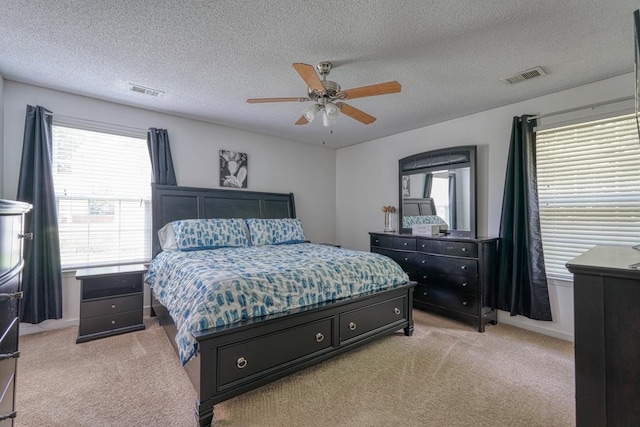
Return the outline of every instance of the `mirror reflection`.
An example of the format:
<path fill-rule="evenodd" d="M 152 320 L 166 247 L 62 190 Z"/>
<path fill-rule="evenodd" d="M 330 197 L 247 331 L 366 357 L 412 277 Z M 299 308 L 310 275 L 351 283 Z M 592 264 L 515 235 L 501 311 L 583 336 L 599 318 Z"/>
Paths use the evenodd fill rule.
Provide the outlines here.
<path fill-rule="evenodd" d="M 400 160 L 400 221 L 402 232 L 411 233 L 413 224 L 436 224 L 441 225 L 440 229 L 451 235 L 475 237 L 475 145 L 423 153 Z"/>

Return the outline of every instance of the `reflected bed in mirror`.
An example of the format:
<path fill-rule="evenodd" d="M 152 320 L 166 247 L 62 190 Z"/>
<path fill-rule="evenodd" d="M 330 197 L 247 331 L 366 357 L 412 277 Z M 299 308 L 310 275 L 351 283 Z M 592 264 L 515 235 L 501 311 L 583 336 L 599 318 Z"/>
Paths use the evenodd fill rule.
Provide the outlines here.
<path fill-rule="evenodd" d="M 476 238 L 476 209 L 475 190 L 476 146 L 461 146 L 421 153 L 404 158 L 399 161 L 400 208 L 399 213 L 399 222 L 402 233 L 411 233 L 413 224 L 441 224 L 450 235 Z"/>

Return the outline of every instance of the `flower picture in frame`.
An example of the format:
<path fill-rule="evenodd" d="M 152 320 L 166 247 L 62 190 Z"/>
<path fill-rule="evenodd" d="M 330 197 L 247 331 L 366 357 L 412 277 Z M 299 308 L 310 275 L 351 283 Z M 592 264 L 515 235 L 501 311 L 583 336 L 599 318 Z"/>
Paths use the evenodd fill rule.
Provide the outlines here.
<path fill-rule="evenodd" d="M 234 151 L 224 150 L 219 150 L 220 164 L 220 186 L 224 187 L 241 188 L 247 188 L 248 182 L 248 167 L 247 154 Z"/>

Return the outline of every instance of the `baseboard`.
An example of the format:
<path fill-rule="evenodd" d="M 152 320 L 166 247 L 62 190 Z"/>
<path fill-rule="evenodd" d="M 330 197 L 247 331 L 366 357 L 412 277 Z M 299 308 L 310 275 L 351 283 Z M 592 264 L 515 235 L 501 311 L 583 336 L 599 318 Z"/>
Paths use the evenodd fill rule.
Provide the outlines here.
<path fill-rule="evenodd" d="M 48 320 L 38 324 L 20 323 L 20 335 L 27 335 L 35 333 L 43 332 L 51 330 L 61 329 L 74 326 L 78 326 L 79 322 L 79 318 L 66 320 L 65 319 L 57 320 Z"/>
<path fill-rule="evenodd" d="M 511 316 L 506 312 L 498 311 L 498 322 L 545 335 L 573 342 L 575 337 L 572 334 L 557 330 L 530 323 L 530 319 L 521 318 L 518 316 Z M 542 324 L 549 322 L 542 322 L 538 322 Z"/>

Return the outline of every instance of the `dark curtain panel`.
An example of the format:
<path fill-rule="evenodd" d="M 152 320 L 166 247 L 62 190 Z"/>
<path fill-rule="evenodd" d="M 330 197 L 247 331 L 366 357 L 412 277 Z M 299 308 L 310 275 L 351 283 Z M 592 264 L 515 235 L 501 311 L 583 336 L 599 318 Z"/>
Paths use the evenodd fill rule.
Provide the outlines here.
<path fill-rule="evenodd" d="M 423 193 L 423 198 L 430 198 L 431 196 L 433 178 L 433 174 L 431 173 L 426 173 L 425 175 L 425 179 Z"/>
<path fill-rule="evenodd" d="M 456 182 L 456 174 L 449 174 L 449 180 L 448 184 L 449 188 L 449 208 L 450 215 L 449 229 L 457 229 L 457 205 Z"/>
<path fill-rule="evenodd" d="M 498 308 L 507 311 L 512 315 L 522 315 L 537 320 L 552 320 L 547 285 L 540 228 L 536 168 L 536 151 L 534 127 L 536 122 L 527 120 L 529 116 L 514 117 L 506 174 L 500 230 L 498 295 Z"/>
<path fill-rule="evenodd" d="M 22 156 L 19 177 L 17 199 L 32 204 L 34 208 L 25 216 L 25 233 L 33 233 L 33 240 L 24 240 L 25 265 L 23 272 L 23 285 L 24 297 L 21 313 L 21 321 L 36 324 L 48 319 L 62 319 L 62 279 L 56 203 L 52 174 L 52 114 L 41 106 L 27 106 Z"/>
<path fill-rule="evenodd" d="M 177 182 L 173 165 L 168 134 L 166 129 L 149 128 L 147 140 L 149 153 L 151 160 L 155 184 L 173 185 L 177 185 Z"/>

